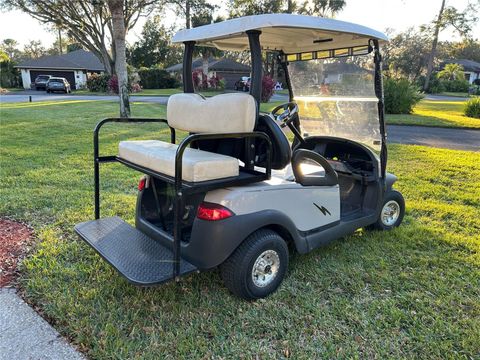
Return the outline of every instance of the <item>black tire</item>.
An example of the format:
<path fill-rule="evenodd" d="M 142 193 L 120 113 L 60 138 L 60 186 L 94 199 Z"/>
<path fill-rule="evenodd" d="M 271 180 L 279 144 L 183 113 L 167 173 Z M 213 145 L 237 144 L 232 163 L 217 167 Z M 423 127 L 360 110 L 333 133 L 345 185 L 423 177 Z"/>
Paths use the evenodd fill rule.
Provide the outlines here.
<path fill-rule="evenodd" d="M 378 220 L 373 224 L 367 228 L 378 230 L 390 230 L 398 226 L 402 223 L 405 212 L 405 201 L 401 193 L 395 190 L 391 190 L 390 192 L 385 195 L 384 200 L 382 207 L 382 211 L 380 213 Z M 394 221 L 390 223 L 383 218 L 385 206 L 389 203 L 391 204 L 392 202 L 398 206 L 398 212 L 399 210 L 398 216 Z"/>
<path fill-rule="evenodd" d="M 280 235 L 273 231 L 268 229 L 260 229 L 249 236 L 220 267 L 221 275 L 225 285 L 234 295 L 247 300 L 252 300 L 266 297 L 277 290 L 285 275 L 288 267 L 288 247 L 285 241 Z M 276 275 L 262 286 L 260 286 L 254 282 L 253 268 L 257 260 L 261 262 L 260 258 L 263 254 L 263 259 L 273 258 L 273 264 L 277 265 Z M 266 276 L 271 276 L 272 268 L 268 264 L 264 269 L 270 269 L 270 273 Z M 265 281 L 265 275 L 262 279 L 256 278 L 256 281 Z M 264 265 L 258 265 L 258 268 Z"/>

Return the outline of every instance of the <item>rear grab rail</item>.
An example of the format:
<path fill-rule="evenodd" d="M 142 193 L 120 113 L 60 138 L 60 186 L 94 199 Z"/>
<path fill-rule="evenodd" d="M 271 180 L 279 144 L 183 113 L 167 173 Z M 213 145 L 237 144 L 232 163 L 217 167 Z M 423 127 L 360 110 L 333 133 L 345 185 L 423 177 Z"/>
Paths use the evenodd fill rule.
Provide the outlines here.
<path fill-rule="evenodd" d="M 242 133 L 201 133 L 191 134 L 182 140 L 178 146 L 175 159 L 175 175 L 174 184 L 175 188 L 174 205 L 173 253 L 174 257 L 173 266 L 173 272 L 174 278 L 178 281 L 180 273 L 181 224 L 181 211 L 183 199 L 183 183 L 182 179 L 183 157 L 184 152 L 192 143 L 202 140 L 229 139 L 261 139 L 267 143 L 267 161 L 264 179 L 270 179 L 271 173 L 272 144 L 268 135 L 263 132 L 244 132 Z M 99 133 L 102 126 L 109 122 L 126 123 L 164 123 L 168 125 L 167 119 L 151 118 L 107 118 L 100 121 L 96 126 L 94 130 L 94 174 L 95 192 L 94 196 L 95 206 L 95 219 L 100 219 L 100 191 L 99 164 L 103 162 L 113 162 L 118 161 L 117 156 L 99 156 Z M 175 129 L 169 126 L 171 143 L 175 144 Z M 251 144 L 253 150 L 255 146 Z"/>

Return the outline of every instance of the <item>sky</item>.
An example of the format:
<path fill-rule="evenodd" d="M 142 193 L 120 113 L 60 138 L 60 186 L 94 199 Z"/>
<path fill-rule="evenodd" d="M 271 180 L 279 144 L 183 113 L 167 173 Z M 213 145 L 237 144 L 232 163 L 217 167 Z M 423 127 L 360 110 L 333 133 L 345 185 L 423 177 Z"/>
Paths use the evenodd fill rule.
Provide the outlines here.
<path fill-rule="evenodd" d="M 389 27 L 397 31 L 402 31 L 410 27 L 427 23 L 433 19 L 439 10 L 441 0 L 348 0 L 345 9 L 336 16 L 337 19 L 356 23 L 370 27 L 377 30 L 383 31 Z M 17 11 L 0 13 L 0 41 L 6 38 L 12 38 L 18 41 L 22 46 L 32 40 L 41 40 L 45 47 L 50 46 L 55 40 L 55 34 L 48 31 L 45 26 L 28 15 Z M 137 25 L 128 35 L 127 42 L 134 43 L 140 34 L 144 19 L 137 24 Z M 447 5 L 451 5 L 460 10 L 464 9 L 470 0 L 447 0 Z M 445 30 L 440 36 L 440 40 L 450 40 L 458 38 L 452 31 Z M 173 11 L 168 11 L 165 15 L 167 25 L 171 25 L 175 18 Z M 474 27 L 473 37 L 480 38 L 480 22 Z M 210 2 L 220 5 L 227 1 L 214 0 Z M 182 20 L 176 22 L 183 24 Z"/>

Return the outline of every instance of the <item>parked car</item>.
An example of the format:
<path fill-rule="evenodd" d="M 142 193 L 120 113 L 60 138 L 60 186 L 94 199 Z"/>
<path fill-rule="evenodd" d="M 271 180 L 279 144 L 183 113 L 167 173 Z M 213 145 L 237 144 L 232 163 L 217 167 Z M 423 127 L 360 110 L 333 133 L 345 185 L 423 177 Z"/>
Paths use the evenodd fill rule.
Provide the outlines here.
<path fill-rule="evenodd" d="M 249 91 L 250 85 L 250 77 L 243 76 L 243 77 L 234 84 L 234 89 L 238 91 L 242 91 L 246 92 Z"/>
<path fill-rule="evenodd" d="M 38 75 L 35 80 L 34 83 L 34 87 L 36 90 L 45 89 L 46 89 L 46 85 L 48 81 L 51 77 L 50 75 Z"/>
<path fill-rule="evenodd" d="M 66 93 L 70 93 L 71 91 L 71 87 L 67 79 L 59 77 L 51 77 L 48 81 L 46 85 L 46 89 L 47 93 L 49 93 L 57 91 L 62 91 Z"/>

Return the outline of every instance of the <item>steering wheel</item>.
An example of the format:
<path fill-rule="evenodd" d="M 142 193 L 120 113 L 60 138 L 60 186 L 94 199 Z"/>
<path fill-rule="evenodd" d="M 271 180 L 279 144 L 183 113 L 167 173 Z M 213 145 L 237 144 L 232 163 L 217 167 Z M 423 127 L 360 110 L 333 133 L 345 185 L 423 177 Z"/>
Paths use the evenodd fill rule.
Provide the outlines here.
<path fill-rule="evenodd" d="M 295 119 L 295 115 L 299 112 L 298 105 L 294 102 L 290 102 L 283 104 L 276 107 L 271 111 L 271 113 L 275 120 L 281 122 L 280 126 L 283 128 L 290 125 L 289 124 Z M 279 111 L 284 110 L 281 112 Z"/>

